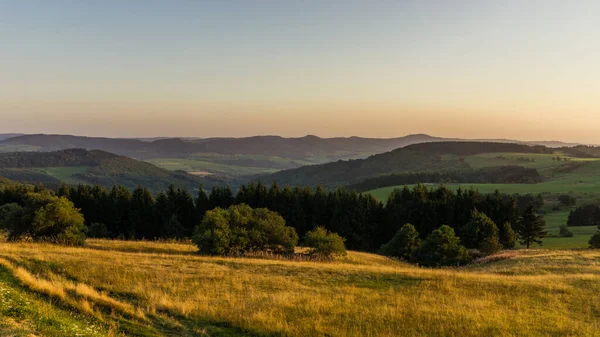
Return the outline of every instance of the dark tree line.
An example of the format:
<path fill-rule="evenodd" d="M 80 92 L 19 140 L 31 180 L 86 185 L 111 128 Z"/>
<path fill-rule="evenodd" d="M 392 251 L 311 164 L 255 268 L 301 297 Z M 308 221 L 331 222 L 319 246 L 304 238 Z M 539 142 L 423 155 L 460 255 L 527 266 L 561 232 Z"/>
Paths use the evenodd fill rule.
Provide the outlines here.
<path fill-rule="evenodd" d="M 350 189 L 355 189 L 359 191 L 366 191 L 379 188 L 398 185 L 409 185 L 423 183 L 489 183 L 494 184 L 517 183 L 538 183 L 544 180 L 536 169 L 528 168 L 517 166 L 500 166 L 496 167 L 488 167 L 474 170 L 468 169 L 445 171 L 428 171 L 397 173 L 369 178 L 361 182 L 347 186 Z"/>
<path fill-rule="evenodd" d="M 598 226 L 600 223 L 600 206 L 596 205 L 585 205 L 577 208 L 571 211 L 569 215 L 567 225 L 570 226 Z"/>
<path fill-rule="evenodd" d="M 246 204 L 253 208 L 266 208 L 276 212 L 284 218 L 287 225 L 293 227 L 300 237 L 320 226 L 345 238 L 347 249 L 369 251 L 375 251 L 388 242 L 404 224 L 412 223 L 422 239 L 443 225 L 453 228 L 460 236 L 462 228 L 471 220 L 473 209 L 485 214 L 498 226 L 500 238 L 507 236 L 507 231 L 518 223 L 522 203 L 537 204 L 540 200 L 534 197 L 522 198 L 498 193 L 482 194 L 472 189 L 454 191 L 445 187 L 429 188 L 423 185 L 395 190 L 384 205 L 371 195 L 340 189 L 330 191 L 322 188 L 268 186 L 261 183 L 244 185 L 235 193 L 228 187 L 214 187 L 208 192 L 201 188 L 197 194 L 193 195 L 185 189 L 172 187 L 156 195 L 146 188 L 141 186 L 131 191 L 122 186 L 115 186 L 109 190 L 97 185 L 61 186 L 56 194 L 71 200 L 84 216 L 89 236 L 133 239 L 178 238 L 191 237 L 194 229 L 202 220 L 206 212 L 217 207 L 225 209 L 232 205 Z M 0 189 L 0 204 L 12 203 L 23 204 L 24 186 Z"/>

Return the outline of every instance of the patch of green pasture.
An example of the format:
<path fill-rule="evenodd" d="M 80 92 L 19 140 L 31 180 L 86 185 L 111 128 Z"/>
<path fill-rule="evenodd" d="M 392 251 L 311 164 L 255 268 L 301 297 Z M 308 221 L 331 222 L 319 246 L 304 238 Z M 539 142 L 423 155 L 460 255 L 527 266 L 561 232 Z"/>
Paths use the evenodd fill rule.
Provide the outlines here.
<path fill-rule="evenodd" d="M 75 177 L 73 177 L 74 174 L 78 174 L 87 172 L 90 167 L 86 166 L 81 166 L 77 167 L 48 167 L 39 169 L 49 175 L 54 177 L 58 179 L 67 184 L 73 184 L 86 183 L 86 182 Z"/>
<path fill-rule="evenodd" d="M 487 167 L 504 166 L 520 166 L 538 169 L 545 169 L 559 166 L 563 164 L 563 161 L 552 160 L 552 158 L 557 156 L 554 154 L 536 154 L 514 153 L 484 153 L 465 157 L 466 162 L 473 168 L 476 169 Z M 524 160 L 524 158 L 531 160 L 532 161 Z M 569 158 L 573 160 L 577 158 Z"/>
<path fill-rule="evenodd" d="M 159 167 L 169 170 L 181 170 L 193 173 L 194 172 L 205 172 L 209 174 L 227 175 L 234 176 L 242 176 L 272 173 L 278 171 L 277 169 L 258 167 L 252 167 L 231 165 L 218 163 L 203 160 L 174 158 L 158 158 L 149 160 L 147 161 Z"/>
<path fill-rule="evenodd" d="M 543 239 L 543 244 L 541 248 L 548 249 L 580 249 L 589 248 L 589 241 L 593 233 L 587 235 L 577 235 L 577 234 L 572 237 L 548 237 Z M 595 234 L 596 227 L 592 226 Z M 532 248 L 538 247 L 537 245 L 533 245 Z"/>

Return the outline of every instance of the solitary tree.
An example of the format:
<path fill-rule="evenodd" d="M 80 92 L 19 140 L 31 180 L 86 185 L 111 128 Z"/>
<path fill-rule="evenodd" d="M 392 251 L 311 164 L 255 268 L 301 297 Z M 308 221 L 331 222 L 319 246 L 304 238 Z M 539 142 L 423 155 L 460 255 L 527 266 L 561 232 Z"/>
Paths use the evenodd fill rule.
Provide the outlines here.
<path fill-rule="evenodd" d="M 542 216 L 538 215 L 533 206 L 527 207 L 519 220 L 518 225 L 516 229 L 517 234 L 519 238 L 519 242 L 523 245 L 525 245 L 527 249 L 532 245 L 530 244 L 536 243 L 541 246 L 542 244 L 541 238 L 545 237 L 548 233 L 544 230 L 545 222 Z"/>

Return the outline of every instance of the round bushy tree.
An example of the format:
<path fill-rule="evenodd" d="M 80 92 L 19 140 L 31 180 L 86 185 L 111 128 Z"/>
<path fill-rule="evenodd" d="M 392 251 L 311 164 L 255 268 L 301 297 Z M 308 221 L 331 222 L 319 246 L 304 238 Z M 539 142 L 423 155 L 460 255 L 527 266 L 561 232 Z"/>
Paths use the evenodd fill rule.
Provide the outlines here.
<path fill-rule="evenodd" d="M 66 245 L 80 246 L 84 244 L 86 238 L 85 233 L 86 228 L 84 224 L 84 218 L 77 208 L 74 207 L 73 203 L 64 197 L 59 197 L 36 210 L 33 220 L 32 225 L 33 230 L 31 234 L 34 239 L 42 241 L 51 241 Z"/>
<path fill-rule="evenodd" d="M 445 224 L 431 233 L 415 251 L 412 257 L 412 261 L 420 264 L 424 266 L 443 266 L 462 265 L 467 263 L 471 260 L 469 254 L 464 246 L 460 245 L 460 240 L 455 234 L 454 229 Z"/>
<path fill-rule="evenodd" d="M 410 260 L 413 250 L 417 248 L 420 244 L 419 234 L 412 224 L 405 224 L 402 228 L 398 230 L 392 239 L 381 247 L 379 254 L 401 258 L 406 260 Z"/>
<path fill-rule="evenodd" d="M 320 256 L 326 258 L 332 258 L 333 256 L 346 255 L 346 249 L 344 243 L 344 239 L 336 233 L 330 232 L 323 227 L 318 227 L 313 230 L 307 232 L 304 238 L 304 245 L 308 247 L 312 248 L 309 253 L 312 255 Z"/>
<path fill-rule="evenodd" d="M 192 239 L 202 253 L 212 255 L 237 255 L 259 251 L 268 251 L 278 253 L 292 253 L 298 241 L 298 237 L 294 229 L 285 225 L 285 221 L 278 213 L 265 209 L 253 209 L 245 204 L 231 206 L 227 209 L 216 208 L 206 213 L 201 223 L 195 229 Z"/>
<path fill-rule="evenodd" d="M 562 237 L 573 237 L 574 235 L 575 234 L 571 231 L 569 229 L 566 225 L 563 225 L 559 226 L 559 236 Z"/>
<path fill-rule="evenodd" d="M 487 215 L 482 212 L 480 212 L 475 209 L 471 214 L 471 218 L 461 231 L 462 235 L 462 241 L 467 248 L 475 248 L 486 254 L 491 254 L 501 250 L 502 246 L 499 241 L 499 231 L 496 225 Z"/>
<path fill-rule="evenodd" d="M 230 215 L 226 209 L 216 208 L 205 213 L 203 220 L 200 225 L 196 227 L 192 238 L 193 242 L 197 245 L 201 253 L 209 255 L 222 255 L 231 254 L 232 252 L 231 242 L 232 238 L 229 222 Z"/>

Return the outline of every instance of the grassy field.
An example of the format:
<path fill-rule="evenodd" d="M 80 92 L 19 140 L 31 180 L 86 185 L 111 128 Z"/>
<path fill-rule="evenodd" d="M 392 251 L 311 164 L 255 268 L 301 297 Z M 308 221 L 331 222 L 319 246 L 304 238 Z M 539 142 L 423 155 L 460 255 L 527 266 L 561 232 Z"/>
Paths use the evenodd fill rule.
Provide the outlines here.
<path fill-rule="evenodd" d="M 5 243 L 0 245 L 0 331 L 3 335 L 98 336 L 457 336 L 600 336 L 600 251 L 540 250 L 505 252 L 488 262 L 457 269 L 432 269 L 420 268 L 375 255 L 352 252 L 346 257 L 330 263 L 240 258 L 203 257 L 198 255 L 190 244 L 88 240 L 85 248 L 67 248 L 43 244 Z"/>
<path fill-rule="evenodd" d="M 212 174 L 230 176 L 234 177 L 252 175 L 273 173 L 279 170 L 265 167 L 254 167 L 233 165 L 211 162 L 212 161 L 193 159 L 171 158 L 159 158 L 157 159 L 150 159 L 148 162 L 162 168 L 169 170 L 182 170 L 188 172 L 199 174 L 201 172 L 208 174 Z"/>
<path fill-rule="evenodd" d="M 479 168 L 496 166 L 515 165 L 536 168 L 545 178 L 545 182 L 534 184 L 446 184 L 445 186 L 454 189 L 462 188 L 464 189 L 473 188 L 482 193 L 492 193 L 497 190 L 502 193 L 513 194 L 542 194 L 547 203 L 555 203 L 557 197 L 562 194 L 569 194 L 577 198 L 579 205 L 591 203 L 600 203 L 600 159 L 591 159 L 573 158 L 560 155 L 564 158 L 568 158 L 569 162 L 552 160 L 557 154 L 552 155 L 546 154 L 489 153 L 465 157 L 465 161 L 473 168 Z M 576 248 L 587 248 L 589 240 L 598 228 L 590 227 L 571 228 L 575 235 L 571 238 L 555 237 L 544 238 L 544 247 L 565 249 Z M 570 209 L 555 211 L 550 207 L 546 207 L 545 212 L 546 227 L 550 234 L 554 235 L 558 234 L 558 227 L 567 223 L 568 214 Z M 384 202 L 392 191 L 403 186 L 391 186 L 368 191 Z"/>
<path fill-rule="evenodd" d="M 91 167 L 83 166 L 78 167 L 47 167 L 40 170 L 58 179 L 67 184 L 73 184 L 86 183 L 85 181 L 77 179 L 78 178 L 73 177 L 74 174 L 83 173 L 87 171 Z"/>

